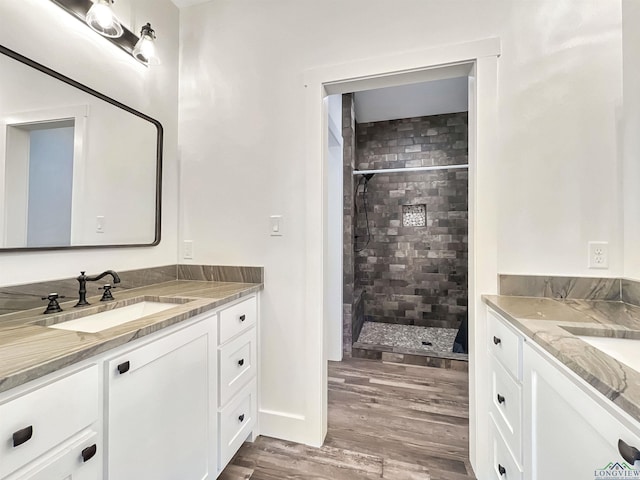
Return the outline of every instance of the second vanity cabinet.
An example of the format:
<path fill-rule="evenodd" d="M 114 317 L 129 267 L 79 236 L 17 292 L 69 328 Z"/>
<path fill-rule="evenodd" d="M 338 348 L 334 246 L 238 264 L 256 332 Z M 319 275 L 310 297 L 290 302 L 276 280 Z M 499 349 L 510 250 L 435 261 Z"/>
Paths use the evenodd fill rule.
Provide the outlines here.
<path fill-rule="evenodd" d="M 257 436 L 258 296 L 252 295 L 124 345 L 45 377 L 0 394 L 0 480 L 203 480 L 216 478 L 245 440 L 252 440 Z"/>
<path fill-rule="evenodd" d="M 597 471 L 604 470 L 603 477 L 607 476 L 609 465 L 625 462 L 619 451 L 619 441 L 633 448 L 640 448 L 640 424 L 618 408 L 593 388 L 503 319 L 494 310 L 488 309 L 488 344 L 492 383 L 491 393 L 489 438 L 491 455 L 490 478 L 498 480 L 542 480 L 572 478 L 594 478 Z"/>
<path fill-rule="evenodd" d="M 489 336 L 488 340 L 490 379 L 489 418 L 490 416 L 489 441 L 492 478 L 522 479 L 522 467 L 522 351 L 523 339 L 515 330 L 510 327 L 491 311 L 488 312 L 488 328 Z"/>
<path fill-rule="evenodd" d="M 528 343 L 524 348 L 525 382 L 524 410 L 527 450 L 527 480 L 546 480 L 552 478 L 594 478 L 594 472 L 604 470 L 603 477 L 612 475 L 608 465 L 625 462 L 618 449 L 619 440 L 634 448 L 640 448 L 640 425 L 604 399 L 589 393 L 591 387 L 585 384 L 570 371 L 563 372 L 564 367 L 553 365 L 544 352 L 540 352 Z"/>

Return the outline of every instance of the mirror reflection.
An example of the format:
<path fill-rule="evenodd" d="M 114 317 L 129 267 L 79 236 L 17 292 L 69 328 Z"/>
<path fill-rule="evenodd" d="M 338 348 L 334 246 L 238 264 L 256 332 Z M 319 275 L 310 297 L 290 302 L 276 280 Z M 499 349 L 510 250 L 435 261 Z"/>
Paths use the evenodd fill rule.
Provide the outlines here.
<path fill-rule="evenodd" d="M 83 85 L 71 85 L 10 56 L 16 54 L 0 46 L 0 136 L 0 249 L 151 245 L 159 242 L 159 173 L 161 153 L 161 126 L 157 121 L 95 92 L 82 91 Z"/>

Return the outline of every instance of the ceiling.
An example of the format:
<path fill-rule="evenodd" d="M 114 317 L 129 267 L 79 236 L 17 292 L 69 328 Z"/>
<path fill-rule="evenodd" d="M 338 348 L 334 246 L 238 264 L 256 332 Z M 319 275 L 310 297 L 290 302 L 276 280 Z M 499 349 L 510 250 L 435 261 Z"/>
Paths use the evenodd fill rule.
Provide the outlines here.
<path fill-rule="evenodd" d="M 399 86 L 374 89 L 356 92 L 354 96 L 356 119 L 358 123 L 375 122 L 380 121 L 468 111 L 468 76 L 463 77 L 449 78 Z"/>

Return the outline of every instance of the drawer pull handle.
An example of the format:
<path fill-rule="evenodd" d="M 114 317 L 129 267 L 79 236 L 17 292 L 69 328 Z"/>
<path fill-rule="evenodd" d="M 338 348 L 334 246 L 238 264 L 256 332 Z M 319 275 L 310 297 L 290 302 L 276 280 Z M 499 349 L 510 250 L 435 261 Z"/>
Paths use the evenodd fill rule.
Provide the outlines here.
<path fill-rule="evenodd" d="M 246 316 L 245 314 L 241 314 L 239 318 L 240 322 L 244 322 L 246 320 Z"/>
<path fill-rule="evenodd" d="M 499 404 L 504 404 L 505 402 L 505 397 L 499 394 L 497 394 L 497 400 Z"/>
<path fill-rule="evenodd" d="M 97 446 L 98 445 L 94 444 L 82 450 L 81 454 L 82 456 L 83 462 L 86 462 L 92 458 L 93 458 L 97 451 Z"/>
<path fill-rule="evenodd" d="M 493 338 L 493 342 L 496 346 L 497 345 L 501 343 L 501 339 L 495 336 Z"/>
<path fill-rule="evenodd" d="M 243 360 L 245 359 L 241 359 L 238 361 L 238 365 L 241 366 L 243 366 L 245 361 Z"/>
<path fill-rule="evenodd" d="M 640 451 L 636 448 L 629 445 L 620 438 L 618 441 L 618 450 L 620 454 L 628 464 L 629 463 L 632 467 L 636 461 L 640 460 Z"/>
<path fill-rule="evenodd" d="M 242 413 L 238 418 L 239 421 L 242 422 L 244 421 L 245 417 L 244 413 L 243 415 Z"/>
<path fill-rule="evenodd" d="M 123 374 L 130 370 L 130 363 L 131 362 L 127 361 L 123 363 L 118 365 L 117 368 L 119 374 Z"/>
<path fill-rule="evenodd" d="M 32 438 L 33 434 L 33 426 L 29 426 L 17 431 L 12 435 L 13 443 L 13 447 L 16 447 L 26 442 Z"/>
<path fill-rule="evenodd" d="M 500 464 L 498 464 L 498 471 L 501 476 L 505 475 L 506 473 L 506 469 Z"/>

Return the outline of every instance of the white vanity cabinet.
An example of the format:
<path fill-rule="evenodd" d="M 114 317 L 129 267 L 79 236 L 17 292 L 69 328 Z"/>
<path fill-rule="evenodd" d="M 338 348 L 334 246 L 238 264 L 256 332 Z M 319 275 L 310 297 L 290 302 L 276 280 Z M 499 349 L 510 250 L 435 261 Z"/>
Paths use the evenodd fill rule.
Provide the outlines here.
<path fill-rule="evenodd" d="M 258 384 L 258 295 L 251 295 L 106 352 L 55 373 L 0 394 L 0 480 L 214 480 L 245 441 L 257 437 Z"/>
<path fill-rule="evenodd" d="M 488 341 L 490 378 L 491 384 L 488 390 L 490 397 L 488 401 L 490 408 L 489 415 L 490 419 L 489 438 L 491 474 L 492 478 L 513 480 L 522 478 L 522 355 L 523 337 L 494 312 L 489 309 L 488 314 Z"/>
<path fill-rule="evenodd" d="M 156 480 L 199 479 L 214 478 L 217 465 L 212 454 L 215 450 L 215 412 L 210 407 L 215 398 L 215 336 L 215 313 L 192 325 L 142 346 L 121 353 L 105 362 L 106 391 L 107 471 L 109 479 L 126 480 L 138 480 L 147 478 Z"/>
<path fill-rule="evenodd" d="M 5 393 L 0 398 L 0 478 L 10 480 L 50 480 L 61 479 L 96 480 L 101 479 L 102 443 L 98 438 L 100 414 L 99 381 L 99 367 L 93 363 L 53 378 L 47 378 Z"/>
<path fill-rule="evenodd" d="M 258 368 L 257 357 L 257 297 L 251 297 L 236 303 L 221 311 L 219 321 L 218 370 L 218 392 L 219 450 L 218 455 L 219 459 L 218 472 L 222 471 L 241 445 L 250 436 L 255 438 L 257 419 L 257 372 Z"/>
<path fill-rule="evenodd" d="M 605 470 L 604 476 L 613 476 L 615 472 L 607 469 L 612 464 L 625 462 L 618 450 L 618 442 L 621 440 L 631 447 L 640 448 L 640 425 L 615 407 L 590 386 L 552 359 L 546 358 L 545 354 L 527 343 L 524 350 L 524 409 L 527 457 L 525 463 L 527 480 L 546 480 L 554 478 L 594 478 L 596 471 Z"/>
<path fill-rule="evenodd" d="M 488 478 L 498 480 L 520 480 L 592 479 L 603 469 L 602 477 L 614 476 L 609 469 L 618 462 L 624 469 L 624 461 L 617 446 L 620 440 L 631 448 L 640 449 L 640 424 L 629 416 L 501 317 L 498 313 L 488 308 L 488 367 L 490 371 L 489 402 L 489 451 L 491 466 Z"/>

